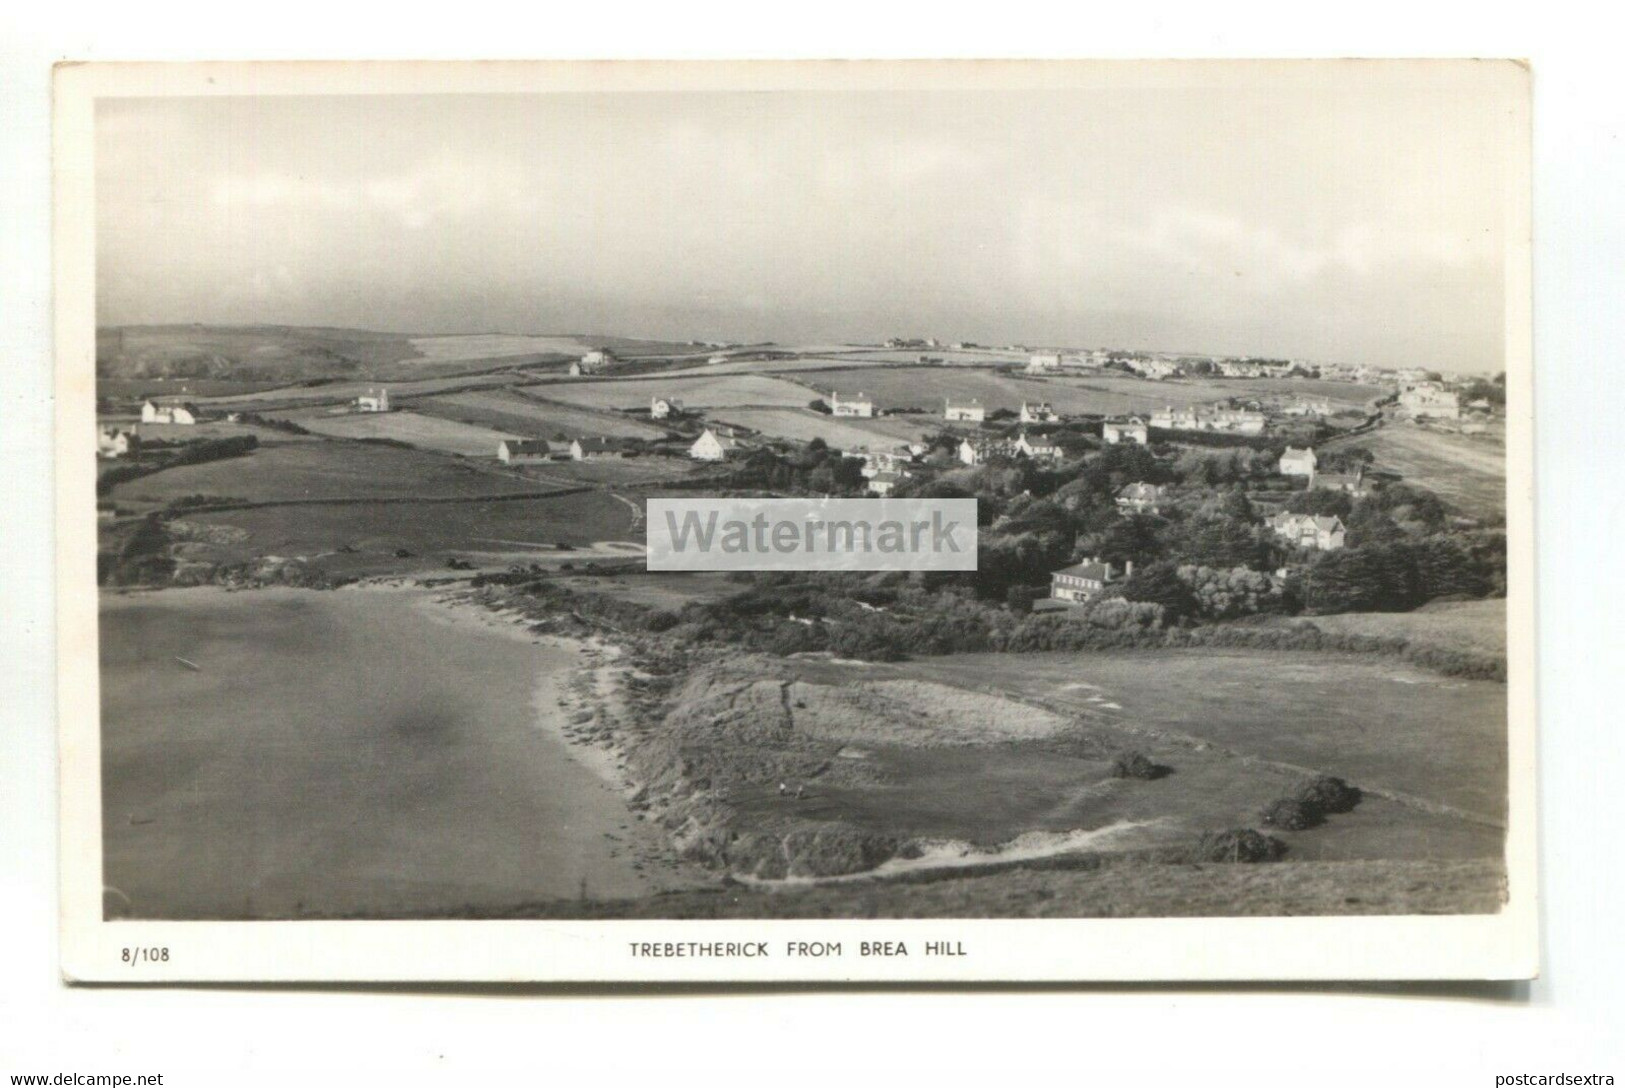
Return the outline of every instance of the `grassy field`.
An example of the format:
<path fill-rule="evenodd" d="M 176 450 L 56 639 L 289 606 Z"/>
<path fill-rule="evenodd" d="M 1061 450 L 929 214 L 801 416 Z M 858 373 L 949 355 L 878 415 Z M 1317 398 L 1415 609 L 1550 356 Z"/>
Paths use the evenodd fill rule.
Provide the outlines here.
<path fill-rule="evenodd" d="M 579 356 L 592 350 L 594 345 L 577 337 L 533 336 L 501 334 L 469 334 L 410 338 L 409 342 L 426 362 L 440 362 L 495 359 L 509 356 L 544 355 Z"/>
<path fill-rule="evenodd" d="M 1506 800 L 1506 688 L 1494 682 L 1450 679 L 1386 661 L 1303 653 L 1206 649 L 1084 654 L 965 655 L 921 660 L 897 667 L 901 674 L 1036 697 L 1125 736 L 1182 735 L 1249 759 L 1285 763 L 1338 775 L 1360 785 L 1397 792 L 1495 820 L 1504 819 Z"/>
<path fill-rule="evenodd" d="M 464 374 L 401 381 L 357 380 L 335 381 L 320 384 L 273 388 L 250 394 L 217 398 L 199 402 L 205 409 L 214 411 L 245 410 L 264 413 L 319 404 L 337 404 L 353 400 L 366 392 L 386 385 L 393 401 L 399 404 L 414 398 L 464 389 L 506 386 L 518 380 L 514 372 L 504 369 L 490 373 Z"/>
<path fill-rule="evenodd" d="M 158 378 L 130 379 L 97 378 L 96 395 L 101 398 L 141 400 L 147 398 L 209 398 L 258 393 L 285 384 L 272 381 L 258 382 L 223 379 L 164 379 Z"/>
<path fill-rule="evenodd" d="M 263 381 L 293 380 L 367 373 L 419 355 L 403 335 L 362 330 L 307 327 L 170 325 L 97 329 L 97 371 L 110 378 L 140 379 L 163 375 Z"/>
<path fill-rule="evenodd" d="M 470 457 L 495 457 L 500 442 L 524 436 L 509 431 L 497 430 L 413 411 L 394 411 L 387 413 L 357 413 L 336 415 L 319 412 L 293 414 L 288 417 L 310 431 L 327 436 L 352 439 L 375 438 L 402 441 L 419 448 Z"/>
<path fill-rule="evenodd" d="M 1408 423 L 1388 422 L 1377 430 L 1346 440 L 1348 445 L 1368 448 L 1376 457 L 1376 468 L 1397 471 L 1408 483 L 1429 489 L 1469 516 L 1490 517 L 1504 515 L 1506 508 L 1506 456 L 1504 446 L 1498 443 L 1431 430 Z"/>
<path fill-rule="evenodd" d="M 748 407 L 804 407 L 817 396 L 803 385 L 766 375 L 720 375 L 702 373 L 667 378 L 561 382 L 548 386 L 547 397 L 602 409 L 647 409 L 655 396 L 679 398 L 691 409 Z"/>
<path fill-rule="evenodd" d="M 578 462 L 563 461 L 517 467 L 516 472 L 525 477 L 561 484 L 580 483 L 628 487 L 660 484 L 705 470 L 700 465 L 686 459 L 657 456 L 642 456 L 633 458 Z"/>
<path fill-rule="evenodd" d="M 1417 645 L 1478 654 L 1505 655 L 1507 646 L 1506 603 L 1503 598 L 1474 601 L 1432 603 L 1410 613 L 1353 613 L 1311 617 L 1309 621 L 1322 630 L 1331 633 L 1404 638 Z"/>
<path fill-rule="evenodd" d="M 592 436 L 658 439 L 667 432 L 659 425 L 609 412 L 590 410 L 557 401 L 551 386 L 545 399 L 510 390 L 492 389 L 449 394 L 418 400 L 414 405 L 416 410 L 459 422 L 511 432 L 520 436 L 547 438 Z M 495 455 L 494 445 L 489 454 Z"/>
<path fill-rule="evenodd" d="M 258 508 L 185 515 L 185 523 L 238 530 L 217 546 L 198 548 L 187 557 L 199 562 L 232 563 L 268 556 L 305 560 L 311 568 L 337 576 L 362 576 L 440 568 L 451 557 L 465 558 L 484 568 L 533 559 L 559 542 L 580 548 L 601 542 L 632 540 L 631 509 L 602 490 L 535 499 L 411 504 L 316 505 Z"/>
<path fill-rule="evenodd" d="M 728 581 L 725 572 L 650 573 L 639 571 L 630 574 L 614 576 L 590 575 L 559 575 L 552 581 L 556 584 L 575 591 L 597 594 L 658 609 L 677 610 L 694 601 L 710 601 L 739 591 L 739 586 Z"/>
<path fill-rule="evenodd" d="M 846 450 L 868 447 L 887 448 L 940 430 L 941 420 L 927 417 L 898 417 L 883 419 L 836 418 L 806 409 L 781 408 L 777 409 L 742 408 L 716 411 L 712 416 L 719 421 L 746 427 L 772 437 L 803 441 L 820 438 L 833 447 Z"/>
<path fill-rule="evenodd" d="M 226 496 L 252 501 L 352 498 L 439 498 L 535 491 L 536 484 L 436 454 L 361 443 L 317 439 L 266 444 L 245 456 L 169 469 L 116 486 L 112 497 L 121 503 L 136 501 L 159 503 L 194 494 Z"/>

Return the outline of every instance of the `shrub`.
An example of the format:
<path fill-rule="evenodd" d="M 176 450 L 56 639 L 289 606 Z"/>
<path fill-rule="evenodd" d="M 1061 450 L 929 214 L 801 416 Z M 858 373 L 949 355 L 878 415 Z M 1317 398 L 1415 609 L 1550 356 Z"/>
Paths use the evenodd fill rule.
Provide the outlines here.
<path fill-rule="evenodd" d="M 1140 751 L 1129 751 L 1115 757 L 1111 765 L 1110 772 L 1113 778 L 1126 779 L 1153 780 L 1161 776 L 1166 771 Z"/>
<path fill-rule="evenodd" d="M 1192 860 L 1200 862 L 1229 863 L 1253 863 L 1275 861 L 1285 854 L 1287 847 L 1280 840 L 1252 829 L 1230 829 L 1225 831 L 1204 833 L 1193 849 Z"/>
<path fill-rule="evenodd" d="M 1349 786 L 1342 778 L 1322 775 L 1299 784 L 1291 795 L 1291 799 L 1303 805 L 1311 806 L 1324 813 L 1341 813 L 1349 811 L 1357 805 L 1361 797 L 1361 792 L 1358 788 Z"/>
<path fill-rule="evenodd" d="M 1323 822 L 1323 814 L 1318 805 L 1289 798 L 1282 798 L 1269 805 L 1262 814 L 1261 819 L 1265 824 L 1285 830 L 1304 830 L 1315 826 Z"/>

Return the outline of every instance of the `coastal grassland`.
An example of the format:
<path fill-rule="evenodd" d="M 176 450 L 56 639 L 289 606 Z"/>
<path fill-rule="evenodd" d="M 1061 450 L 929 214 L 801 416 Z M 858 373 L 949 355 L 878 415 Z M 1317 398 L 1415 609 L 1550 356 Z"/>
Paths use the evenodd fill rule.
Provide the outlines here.
<path fill-rule="evenodd" d="M 327 377 L 364 371 L 419 357 L 419 353 L 403 335 L 351 329 L 261 325 L 241 326 L 149 325 L 97 329 L 97 373 L 111 378 L 136 379 L 157 377 L 234 379 L 256 381 Z"/>
<path fill-rule="evenodd" d="M 536 491 L 537 485 L 481 466 L 429 452 L 343 440 L 285 441 L 268 441 L 245 456 L 172 468 L 116 486 L 112 496 L 116 501 L 161 504 L 180 497 L 197 494 L 229 496 L 253 502 L 361 498 L 444 498 Z"/>
<path fill-rule="evenodd" d="M 704 467 L 684 458 L 655 455 L 582 461 L 554 461 L 516 466 L 515 471 L 524 477 L 555 485 L 588 484 L 627 488 L 662 484 L 704 471 Z"/>
<path fill-rule="evenodd" d="M 238 563 L 269 556 L 306 561 L 312 569 L 343 577 L 410 572 L 440 566 L 453 556 L 481 564 L 531 561 L 561 543 L 580 549 L 605 541 L 624 541 L 632 538 L 630 510 L 604 491 L 590 490 L 538 498 L 392 504 L 372 503 L 263 507 L 184 515 L 185 524 L 221 527 L 238 531 L 223 545 L 198 549 L 189 557 L 199 562 Z"/>
<path fill-rule="evenodd" d="M 552 579 L 552 583 L 567 590 L 597 595 L 658 610 L 677 610 L 695 601 L 713 601 L 738 591 L 738 585 L 729 581 L 726 573 L 719 572 L 652 573 L 639 569 L 625 574 L 603 575 L 579 574 L 559 574 Z"/>
<path fill-rule="evenodd" d="M 1333 635 L 1355 635 L 1405 639 L 1413 646 L 1480 655 L 1505 656 L 1507 647 L 1506 602 L 1504 598 L 1488 598 L 1482 600 L 1432 602 L 1408 613 L 1348 613 L 1308 617 L 1307 622 Z"/>
<path fill-rule="evenodd" d="M 1105 653 L 963 654 L 871 669 L 1015 694 L 1131 734 L 1166 739 L 1193 751 L 1200 745 L 1233 753 L 1239 760 L 1269 761 L 1337 775 L 1366 789 L 1384 790 L 1494 821 L 1506 818 L 1506 686 L 1492 681 L 1448 678 L 1387 659 L 1289 651 L 1248 651 L 1209 648 Z"/>
<path fill-rule="evenodd" d="M 660 439 L 666 432 L 662 427 L 607 411 L 591 411 L 563 402 L 549 389 L 548 397 L 543 399 L 513 390 L 477 390 L 420 399 L 413 404 L 416 410 L 446 419 L 510 432 L 521 437 L 556 439 L 588 436 Z M 496 449 L 493 443 L 484 455 L 495 456 Z"/>
<path fill-rule="evenodd" d="M 500 441 L 522 437 L 518 434 L 413 411 L 393 411 L 386 413 L 357 413 L 336 415 L 318 412 L 292 414 L 288 418 L 309 431 L 333 437 L 353 439 L 387 439 L 438 452 L 471 457 L 494 457 Z"/>
<path fill-rule="evenodd" d="M 1110 699 L 1046 707 L 1001 693 L 970 688 L 911 665 L 863 668 L 813 661 L 744 661 L 685 682 L 665 721 L 691 777 L 703 777 L 743 828 L 788 828 L 806 822 L 843 824 L 875 837 L 928 843 L 946 840 L 991 849 L 1035 835 L 1062 838 L 1079 830 L 1114 828 L 1112 850 L 1178 846 L 1210 830 L 1257 825 L 1263 808 L 1328 763 L 1374 790 L 1353 810 L 1306 831 L 1277 831 L 1293 857 L 1304 859 L 1410 859 L 1496 856 L 1502 832 L 1494 820 L 1451 809 L 1437 793 L 1401 795 L 1347 769 L 1362 766 L 1333 745 L 1283 752 L 1278 740 L 1301 730 L 1295 720 L 1259 722 L 1251 751 L 1157 730 Z M 1112 775 L 1113 756 L 1130 749 L 1144 753 L 1162 771 L 1151 781 L 1130 781 Z M 1256 711 L 1231 694 L 1217 702 L 1238 719 Z M 1168 656 L 1141 654 L 1148 678 L 1170 667 Z M 1423 698 L 1414 707 L 1413 728 L 1442 706 Z"/>
<path fill-rule="evenodd" d="M 922 437 L 941 429 L 941 417 L 911 416 L 866 419 L 842 417 L 838 418 L 808 409 L 786 408 L 738 408 L 717 410 L 711 415 L 721 422 L 743 426 L 769 436 L 805 442 L 817 438 L 838 449 L 849 450 L 867 447 L 885 448 Z"/>
<path fill-rule="evenodd" d="M 769 407 L 803 407 L 817 395 L 802 384 L 763 374 L 722 375 L 700 372 L 657 378 L 559 382 L 549 386 L 548 397 L 594 408 L 622 410 L 648 408 L 654 396 L 681 399 L 689 410 L 748 406 Z"/>
<path fill-rule="evenodd" d="M 1469 516 L 1495 518 L 1505 516 L 1507 473 L 1505 445 L 1486 437 L 1476 438 L 1443 432 L 1405 423 L 1390 423 L 1374 431 L 1346 440 L 1349 445 L 1368 448 L 1375 457 L 1375 468 L 1398 472 L 1406 483 L 1425 488 Z"/>
<path fill-rule="evenodd" d="M 1073 869 L 1022 868 L 982 874 L 962 873 L 921 880 L 888 879 L 793 887 L 731 886 L 722 889 L 677 891 L 645 898 L 583 904 L 552 900 L 519 905 L 491 916 L 465 912 L 459 917 L 594 918 L 1085 918 L 1447 914 L 1496 912 L 1505 900 L 1505 872 L 1497 860 L 1290 862 L 1256 865 L 1195 865 L 1095 857 L 1080 860 Z"/>

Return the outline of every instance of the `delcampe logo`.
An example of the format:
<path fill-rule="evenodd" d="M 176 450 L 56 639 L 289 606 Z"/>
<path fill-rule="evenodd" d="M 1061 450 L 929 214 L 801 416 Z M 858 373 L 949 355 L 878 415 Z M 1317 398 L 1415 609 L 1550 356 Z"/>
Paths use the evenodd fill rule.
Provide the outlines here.
<path fill-rule="evenodd" d="M 900 571 L 964 571 L 977 569 L 976 500 L 908 498 L 822 499 L 798 498 L 656 498 L 645 504 L 649 571 L 799 570 Z"/>

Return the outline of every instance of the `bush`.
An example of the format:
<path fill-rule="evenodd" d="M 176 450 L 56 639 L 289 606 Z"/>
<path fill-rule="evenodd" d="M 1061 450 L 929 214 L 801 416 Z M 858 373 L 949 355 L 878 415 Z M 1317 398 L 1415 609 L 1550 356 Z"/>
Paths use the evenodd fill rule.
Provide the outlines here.
<path fill-rule="evenodd" d="M 1279 840 L 1252 829 L 1230 829 L 1225 831 L 1204 833 L 1193 849 L 1192 860 L 1200 862 L 1221 863 L 1257 863 L 1277 860 L 1286 853 L 1286 845 Z"/>
<path fill-rule="evenodd" d="M 1314 827 L 1323 822 L 1323 814 L 1318 805 L 1301 801 L 1291 798 L 1283 798 L 1274 802 L 1265 809 L 1260 818 L 1265 824 L 1285 830 L 1302 830 Z"/>
<path fill-rule="evenodd" d="M 1159 766 L 1140 751 L 1130 751 L 1119 755 L 1112 761 L 1110 772 L 1113 778 L 1126 779 L 1153 780 L 1162 776 L 1167 769 Z"/>
<path fill-rule="evenodd" d="M 680 623 L 679 617 L 674 613 L 667 611 L 658 611 L 650 614 L 645 624 L 647 630 L 658 633 L 669 630 Z"/>
<path fill-rule="evenodd" d="M 1362 793 L 1358 788 L 1349 786 L 1343 779 L 1332 776 L 1321 775 L 1299 784 L 1291 795 L 1291 799 L 1303 805 L 1313 807 L 1324 813 L 1342 813 L 1352 810 L 1359 802 Z"/>

